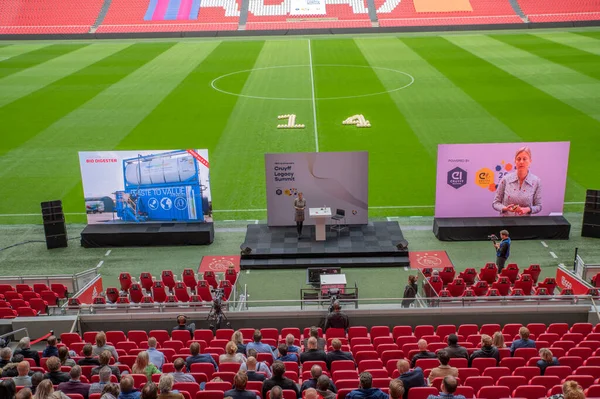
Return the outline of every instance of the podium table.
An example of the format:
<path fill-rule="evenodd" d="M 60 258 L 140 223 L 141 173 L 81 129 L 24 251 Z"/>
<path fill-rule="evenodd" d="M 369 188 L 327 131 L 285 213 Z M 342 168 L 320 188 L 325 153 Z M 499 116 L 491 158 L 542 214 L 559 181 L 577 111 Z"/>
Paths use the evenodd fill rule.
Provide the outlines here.
<path fill-rule="evenodd" d="M 326 241 L 326 231 L 325 227 L 327 219 L 331 218 L 332 214 L 330 209 L 332 208 L 324 207 L 322 208 L 309 208 L 309 217 L 315 220 L 315 231 L 316 241 Z"/>
<path fill-rule="evenodd" d="M 323 295 L 327 294 L 331 289 L 339 289 L 342 293 L 346 285 L 346 278 L 345 274 L 324 274 L 320 276 L 321 291 Z"/>

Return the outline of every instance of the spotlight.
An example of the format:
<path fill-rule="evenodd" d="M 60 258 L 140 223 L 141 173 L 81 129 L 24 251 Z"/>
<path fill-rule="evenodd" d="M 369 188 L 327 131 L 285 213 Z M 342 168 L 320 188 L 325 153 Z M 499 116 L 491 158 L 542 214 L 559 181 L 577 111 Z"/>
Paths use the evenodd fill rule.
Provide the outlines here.
<path fill-rule="evenodd" d="M 404 239 L 403 240 L 399 240 L 401 241 L 397 244 L 396 245 L 397 249 L 401 251 L 405 251 L 408 250 L 408 241 Z"/>
<path fill-rule="evenodd" d="M 250 255 L 252 253 L 252 249 L 249 247 L 243 244 L 240 246 L 241 254 L 242 255 Z"/>

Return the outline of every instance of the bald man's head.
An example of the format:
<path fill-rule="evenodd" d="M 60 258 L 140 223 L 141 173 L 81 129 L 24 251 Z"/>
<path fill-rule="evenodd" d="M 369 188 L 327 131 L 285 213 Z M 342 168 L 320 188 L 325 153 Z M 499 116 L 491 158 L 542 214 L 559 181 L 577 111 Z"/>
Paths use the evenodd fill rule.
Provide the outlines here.
<path fill-rule="evenodd" d="M 427 346 L 428 344 L 426 340 L 422 339 L 421 338 L 418 342 L 418 349 L 421 351 L 425 351 L 427 350 Z"/>
<path fill-rule="evenodd" d="M 318 379 L 322 374 L 322 367 L 318 365 L 313 365 L 311 369 L 311 375 L 313 379 Z"/>

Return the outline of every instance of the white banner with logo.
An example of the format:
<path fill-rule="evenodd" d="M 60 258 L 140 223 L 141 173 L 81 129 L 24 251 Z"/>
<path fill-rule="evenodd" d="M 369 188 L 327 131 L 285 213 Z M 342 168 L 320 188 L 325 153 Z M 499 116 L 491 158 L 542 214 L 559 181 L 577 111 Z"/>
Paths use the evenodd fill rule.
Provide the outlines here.
<path fill-rule="evenodd" d="M 291 0 L 290 15 L 326 15 L 325 0 Z"/>

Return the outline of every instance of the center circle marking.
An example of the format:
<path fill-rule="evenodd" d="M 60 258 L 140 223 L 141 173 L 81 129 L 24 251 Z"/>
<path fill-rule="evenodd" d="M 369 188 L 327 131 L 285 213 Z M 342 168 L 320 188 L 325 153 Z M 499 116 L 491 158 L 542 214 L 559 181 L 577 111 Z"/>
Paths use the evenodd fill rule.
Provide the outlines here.
<path fill-rule="evenodd" d="M 296 101 L 298 100 L 305 101 L 312 101 L 312 98 L 278 97 L 255 96 L 238 93 L 234 93 L 226 90 L 221 89 L 215 84 L 222 79 L 231 76 L 244 73 L 263 70 L 289 68 L 310 67 L 312 65 L 288 65 L 286 66 L 276 66 L 248 69 L 234 72 L 222 75 L 212 80 L 210 84 L 213 89 L 222 93 L 235 96 L 254 99 L 271 100 Z M 404 89 L 412 85 L 415 80 L 413 76 L 405 72 L 389 68 L 368 66 L 352 65 L 324 64 L 316 64 L 311 67 L 340 67 L 363 68 L 388 71 L 400 74 L 410 78 L 410 82 L 400 87 L 384 91 L 359 95 L 335 97 L 315 98 L 315 100 L 335 100 L 357 98 L 367 97 L 391 93 Z"/>

